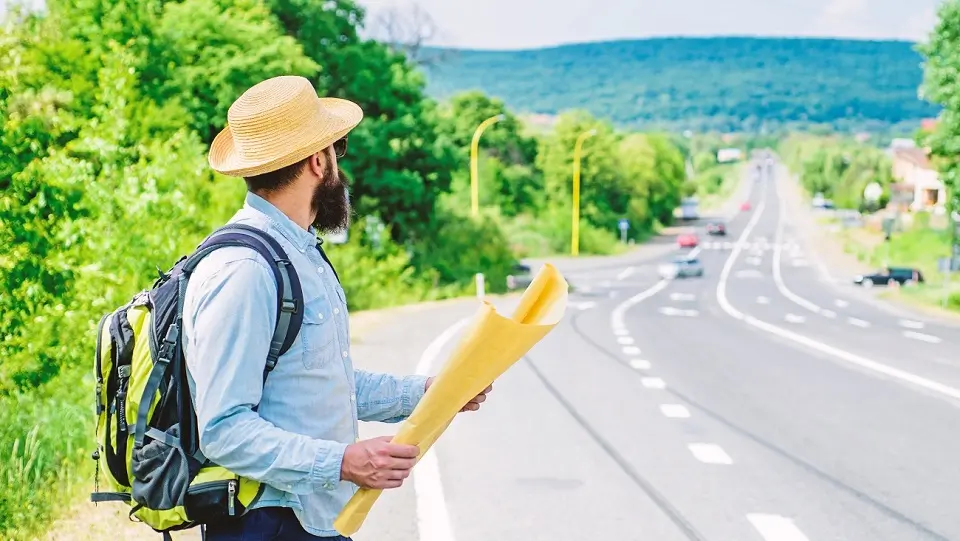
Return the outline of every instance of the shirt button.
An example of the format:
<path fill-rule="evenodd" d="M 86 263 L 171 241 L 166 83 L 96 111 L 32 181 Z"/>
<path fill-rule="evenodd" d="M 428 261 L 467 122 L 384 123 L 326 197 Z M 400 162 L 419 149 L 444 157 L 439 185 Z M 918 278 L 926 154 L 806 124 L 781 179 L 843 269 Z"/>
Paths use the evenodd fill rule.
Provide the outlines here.
<path fill-rule="evenodd" d="M 340 312 L 338 308 L 335 308 L 334 311 L 335 314 L 339 314 L 339 312 Z"/>
<path fill-rule="evenodd" d="M 342 353 L 343 358 L 347 358 L 348 357 L 348 353 L 345 349 Z"/>
<path fill-rule="evenodd" d="M 319 274 L 323 274 L 324 270 L 325 269 L 321 266 L 317 268 L 317 270 Z"/>
<path fill-rule="evenodd" d="M 356 400 L 356 395 L 353 393 L 352 392 L 350 397 L 352 402 L 355 402 Z"/>

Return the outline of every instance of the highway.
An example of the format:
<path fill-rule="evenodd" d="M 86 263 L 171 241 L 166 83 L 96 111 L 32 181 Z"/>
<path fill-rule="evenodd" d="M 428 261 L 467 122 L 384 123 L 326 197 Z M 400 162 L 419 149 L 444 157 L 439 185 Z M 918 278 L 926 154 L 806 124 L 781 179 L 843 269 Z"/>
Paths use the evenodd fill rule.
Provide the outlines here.
<path fill-rule="evenodd" d="M 657 265 L 687 251 L 661 245 L 589 266 L 580 262 L 558 265 L 574 286 L 568 315 L 558 328 L 499 380 L 480 413 L 462 414 L 415 469 L 412 479 L 398 490 L 384 492 L 356 540 L 439 541 L 538 540 L 891 541 L 960 539 L 960 435 L 953 432 L 960 424 L 960 327 L 881 305 L 851 284 L 828 280 L 783 185 L 789 177 L 778 164 L 749 185 L 750 207 L 730 219 L 727 236 L 711 237 L 698 225 L 700 244 L 694 251 L 705 267 L 704 277 L 663 280 Z M 403 313 L 360 340 L 353 351 L 361 367 L 396 372 L 436 372 L 477 303 L 469 299 Z M 364 436 L 393 433 L 393 425 L 362 425 Z M 500 311 L 510 311 L 513 300 L 497 300 Z"/>

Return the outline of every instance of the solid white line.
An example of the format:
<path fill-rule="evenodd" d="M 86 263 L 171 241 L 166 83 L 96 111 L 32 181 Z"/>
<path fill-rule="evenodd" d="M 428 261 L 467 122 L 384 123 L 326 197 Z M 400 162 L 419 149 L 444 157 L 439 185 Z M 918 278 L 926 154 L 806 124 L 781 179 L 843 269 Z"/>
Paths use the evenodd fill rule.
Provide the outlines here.
<path fill-rule="evenodd" d="M 773 276 L 777 289 L 787 298 L 797 304 L 815 313 L 819 313 L 822 309 L 815 304 L 795 294 L 787 288 L 783 280 L 781 270 L 782 248 L 782 240 L 784 223 L 783 218 L 786 211 L 785 201 L 782 195 L 778 195 L 780 213 L 776 233 L 776 240 L 773 259 Z"/>
<path fill-rule="evenodd" d="M 847 318 L 847 322 L 857 327 L 866 328 L 870 327 L 870 323 L 864 320 L 852 317 Z"/>
<path fill-rule="evenodd" d="M 621 336 L 619 337 L 618 338 L 618 343 L 622 345 L 631 345 L 634 343 L 634 339 L 632 337 L 626 336 Z"/>
<path fill-rule="evenodd" d="M 920 329 L 924 328 L 924 323 L 922 322 L 902 319 L 899 320 L 899 324 L 904 327 L 912 329 Z"/>
<path fill-rule="evenodd" d="M 641 383 L 644 387 L 654 389 L 664 389 L 666 386 L 665 382 L 661 378 L 651 377 L 646 377 L 641 379 Z"/>
<path fill-rule="evenodd" d="M 914 339 L 930 343 L 940 343 L 942 340 L 938 337 L 931 335 L 920 333 L 913 331 L 904 331 L 903 336 Z"/>
<path fill-rule="evenodd" d="M 702 462 L 710 464 L 716 464 L 729 465 L 733 463 L 731 458 L 719 445 L 707 443 L 694 443 L 687 446 L 695 457 Z"/>
<path fill-rule="evenodd" d="M 631 367 L 637 370 L 643 370 L 645 371 L 651 369 L 651 364 L 649 361 L 640 359 L 634 359 L 629 361 Z"/>
<path fill-rule="evenodd" d="M 621 272 L 616 276 L 617 280 L 622 280 L 628 277 L 634 273 L 636 269 L 633 267 L 628 267 Z"/>
<path fill-rule="evenodd" d="M 926 389 L 960 401 L 960 390 L 943 384 L 848 352 L 765 322 L 744 314 L 732 306 L 726 295 L 726 287 L 730 272 L 741 250 L 735 249 L 729 256 L 720 274 L 717 289 L 717 300 L 723 310 L 732 317 L 765 331 L 793 341 L 861 367 Z M 755 228 L 766 202 L 761 202 L 754 215 L 741 234 L 741 238 L 745 238 Z"/>
<path fill-rule="evenodd" d="M 793 522 L 792 520 L 778 515 L 760 514 L 747 514 L 746 517 L 762 537 L 766 541 L 810 541 Z"/>
<path fill-rule="evenodd" d="M 839 308 L 843 308 L 848 306 L 849 304 L 846 300 L 836 299 L 835 301 L 835 305 Z"/>
<path fill-rule="evenodd" d="M 684 406 L 679 404 L 664 404 L 660 406 L 661 413 L 669 418 L 690 418 L 690 411 Z"/>
<path fill-rule="evenodd" d="M 624 317 L 626 310 L 635 305 L 654 295 L 669 285 L 667 280 L 662 280 L 653 286 L 628 299 L 616 307 L 611 314 L 611 324 L 615 333 L 626 329 Z"/>
<path fill-rule="evenodd" d="M 622 349 L 623 353 L 627 355 L 637 355 L 641 353 L 641 352 L 640 348 L 633 346 L 624 346 Z"/>
<path fill-rule="evenodd" d="M 792 323 L 802 323 L 806 320 L 804 316 L 797 315 L 790 313 L 785 315 L 785 321 Z"/>
<path fill-rule="evenodd" d="M 435 447 L 431 447 L 419 460 L 412 473 L 416 502 L 417 523 L 420 541 L 451 541 L 455 539 L 449 513 L 446 505 Z M 447 329 L 433 340 L 424 351 L 415 369 L 417 375 L 427 375 L 431 370 L 433 364 L 444 346 L 463 328 L 469 323 L 470 319 L 462 319 Z"/>

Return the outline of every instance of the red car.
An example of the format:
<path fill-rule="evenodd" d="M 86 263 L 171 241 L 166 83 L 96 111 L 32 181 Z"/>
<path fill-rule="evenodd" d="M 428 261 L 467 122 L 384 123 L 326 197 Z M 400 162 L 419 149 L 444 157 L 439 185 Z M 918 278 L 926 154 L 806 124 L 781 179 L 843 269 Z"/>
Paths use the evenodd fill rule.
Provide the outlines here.
<path fill-rule="evenodd" d="M 698 246 L 698 237 L 694 234 L 682 234 L 677 237 L 678 246 L 682 248 L 690 248 Z"/>
<path fill-rule="evenodd" d="M 751 209 L 751 206 L 749 202 L 743 202 L 740 207 L 740 210 L 743 211 L 747 211 Z"/>

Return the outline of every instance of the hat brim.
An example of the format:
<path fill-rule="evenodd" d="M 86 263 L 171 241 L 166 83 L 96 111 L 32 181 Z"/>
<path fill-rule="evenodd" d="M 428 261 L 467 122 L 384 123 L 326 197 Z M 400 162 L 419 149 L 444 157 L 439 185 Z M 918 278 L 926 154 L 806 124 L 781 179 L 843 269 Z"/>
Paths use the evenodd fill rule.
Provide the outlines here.
<path fill-rule="evenodd" d="M 363 118 L 363 113 L 359 105 L 345 99 L 326 97 L 318 97 L 321 106 L 334 120 L 325 130 L 308 140 L 291 140 L 285 143 L 275 156 L 269 156 L 256 160 L 244 159 L 235 147 L 233 135 L 228 125 L 217 135 L 211 145 L 208 160 L 211 167 L 216 171 L 229 176 L 246 177 L 254 176 L 277 170 L 296 163 L 329 146 L 353 130 Z"/>

